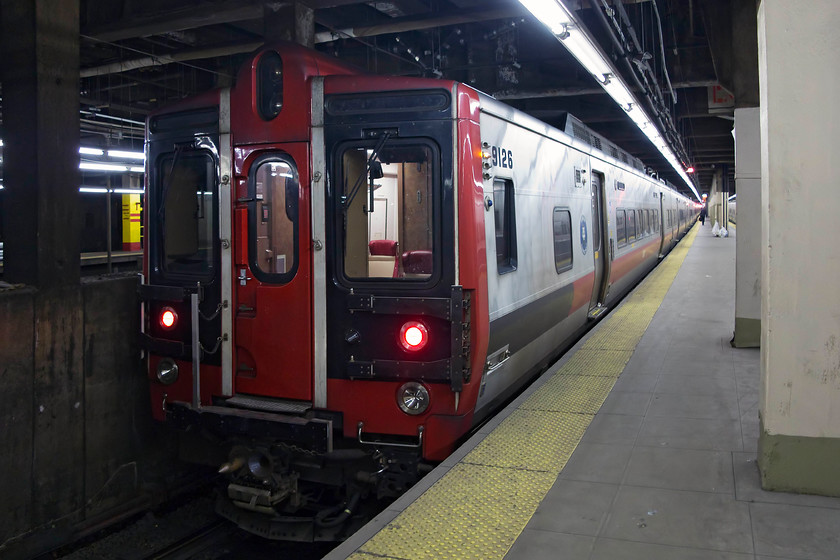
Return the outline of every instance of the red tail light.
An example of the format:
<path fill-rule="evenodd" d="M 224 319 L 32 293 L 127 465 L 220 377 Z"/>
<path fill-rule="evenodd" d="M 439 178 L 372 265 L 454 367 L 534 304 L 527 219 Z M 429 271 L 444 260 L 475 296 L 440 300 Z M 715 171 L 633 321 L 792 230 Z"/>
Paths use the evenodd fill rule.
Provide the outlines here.
<path fill-rule="evenodd" d="M 429 336 L 427 328 L 421 323 L 415 321 L 411 321 L 404 324 L 401 329 L 399 339 L 402 346 L 409 351 L 417 351 L 423 348 L 427 344 Z"/>
<path fill-rule="evenodd" d="M 162 328 L 166 330 L 172 330 L 176 325 L 178 320 L 178 316 L 174 309 L 170 307 L 164 307 L 161 311 L 159 317 L 159 323 Z"/>

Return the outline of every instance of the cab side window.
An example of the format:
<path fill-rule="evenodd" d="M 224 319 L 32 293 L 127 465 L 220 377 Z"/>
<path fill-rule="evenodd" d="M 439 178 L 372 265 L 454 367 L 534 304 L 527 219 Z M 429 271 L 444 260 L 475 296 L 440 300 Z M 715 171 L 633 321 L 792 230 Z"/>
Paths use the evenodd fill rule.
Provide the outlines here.
<path fill-rule="evenodd" d="M 505 179 L 495 179 L 494 184 L 494 199 L 493 203 L 495 227 L 495 236 L 498 274 L 503 274 L 515 270 L 517 266 L 517 255 L 514 193 L 513 181 Z"/>

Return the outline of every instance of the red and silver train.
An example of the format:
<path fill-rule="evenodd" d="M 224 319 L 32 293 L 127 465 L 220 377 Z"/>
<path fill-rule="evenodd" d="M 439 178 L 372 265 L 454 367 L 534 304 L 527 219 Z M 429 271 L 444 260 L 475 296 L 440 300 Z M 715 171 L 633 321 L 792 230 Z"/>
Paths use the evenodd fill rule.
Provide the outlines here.
<path fill-rule="evenodd" d="M 247 529 L 267 537 L 304 540 L 340 538 L 360 524 L 359 498 L 397 496 L 427 471 L 429 463 L 443 460 L 473 427 L 556 358 L 565 345 L 649 271 L 695 221 L 695 204 L 645 173 L 641 163 L 569 115 L 564 131 L 553 128 L 461 83 L 443 80 L 366 75 L 331 58 L 285 43 L 257 51 L 242 68 L 233 87 L 203 94 L 150 116 L 147 129 L 146 249 L 142 295 L 152 404 L 156 417 L 210 443 L 205 459 L 216 463 L 228 478 L 218 511 Z"/>

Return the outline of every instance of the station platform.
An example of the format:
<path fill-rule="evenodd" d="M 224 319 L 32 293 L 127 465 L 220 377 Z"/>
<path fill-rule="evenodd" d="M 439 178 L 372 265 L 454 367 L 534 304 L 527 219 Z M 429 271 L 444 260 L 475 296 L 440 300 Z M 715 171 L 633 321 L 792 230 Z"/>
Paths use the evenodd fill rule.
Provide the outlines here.
<path fill-rule="evenodd" d="M 703 560 L 840 559 L 840 499 L 762 491 L 756 463 L 760 375 L 759 350 L 732 348 L 735 295 L 735 230 L 726 238 L 713 237 L 709 221 L 696 225 L 659 266 L 617 307 L 540 379 L 413 488 L 327 556 L 325 560 L 389 558 L 407 560 L 476 559 L 543 560 Z"/>

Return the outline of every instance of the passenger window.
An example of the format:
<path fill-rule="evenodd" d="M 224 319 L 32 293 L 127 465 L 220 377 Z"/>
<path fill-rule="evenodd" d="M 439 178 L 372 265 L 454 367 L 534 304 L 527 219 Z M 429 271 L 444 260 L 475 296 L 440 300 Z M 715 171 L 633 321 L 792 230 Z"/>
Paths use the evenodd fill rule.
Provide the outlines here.
<path fill-rule="evenodd" d="M 627 210 L 627 239 L 628 243 L 634 242 L 636 238 L 635 215 L 635 210 Z"/>
<path fill-rule="evenodd" d="M 290 280 L 296 270 L 298 238 L 297 229 L 299 194 L 299 182 L 296 167 L 283 155 L 269 155 L 256 162 L 250 176 L 252 193 L 254 198 L 250 205 L 250 224 L 252 235 L 250 259 L 253 271 L 264 281 L 282 282 Z"/>
<path fill-rule="evenodd" d="M 495 236 L 498 274 L 502 274 L 516 269 L 517 263 L 514 192 L 512 180 L 495 179 L 494 184 L 494 205 Z"/>
<path fill-rule="evenodd" d="M 616 233 L 617 243 L 619 247 L 623 246 L 627 243 L 626 234 L 626 228 L 625 211 L 622 209 L 618 209 L 616 212 Z"/>
<path fill-rule="evenodd" d="M 637 220 L 637 232 L 638 230 L 637 237 L 639 238 L 644 237 L 646 233 L 646 226 L 645 222 L 643 218 L 644 210 L 636 210 Z"/>
<path fill-rule="evenodd" d="M 555 269 L 558 274 L 564 271 L 572 269 L 573 264 L 573 252 L 572 233 L 571 216 L 569 210 L 558 208 L 554 208 L 553 215 L 553 228 L 554 250 Z"/>

